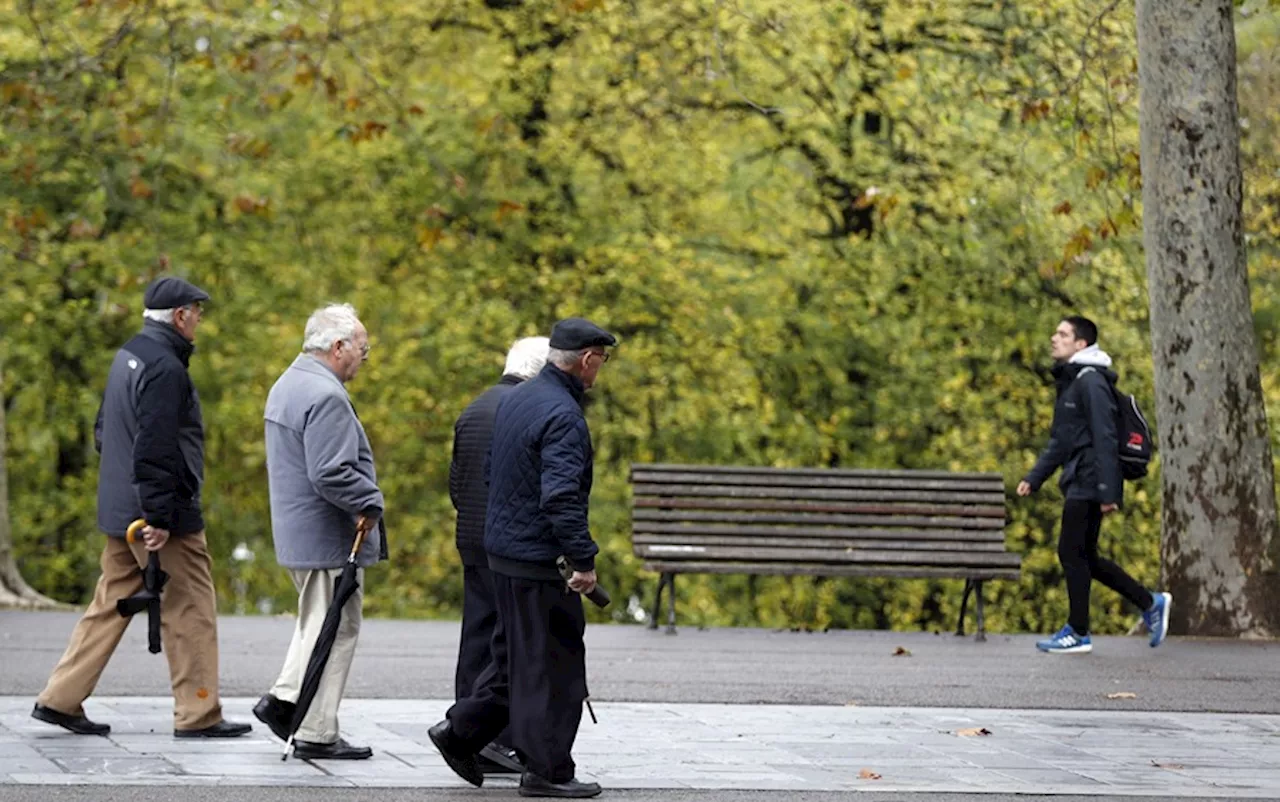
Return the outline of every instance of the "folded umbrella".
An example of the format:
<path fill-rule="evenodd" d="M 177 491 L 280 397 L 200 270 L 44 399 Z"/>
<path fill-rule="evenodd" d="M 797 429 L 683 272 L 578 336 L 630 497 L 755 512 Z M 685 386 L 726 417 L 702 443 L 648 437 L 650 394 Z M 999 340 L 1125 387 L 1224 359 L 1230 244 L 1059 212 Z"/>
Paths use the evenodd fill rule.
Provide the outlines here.
<path fill-rule="evenodd" d="M 145 609 L 148 613 L 148 647 L 151 654 L 161 653 L 161 591 L 170 576 L 161 569 L 158 551 L 149 551 L 147 566 L 142 570 L 144 589 L 138 593 L 117 601 L 117 611 L 122 617 L 129 618 Z M 130 544 L 135 543 L 139 532 L 147 526 L 143 519 L 137 519 L 129 526 L 126 535 L 126 541 Z"/>
<path fill-rule="evenodd" d="M 281 761 L 287 760 L 290 749 L 316 695 L 337 635 L 343 607 L 359 587 L 357 576 L 357 555 L 369 530 L 377 522 L 361 517 L 357 524 L 357 533 L 350 553 L 342 572 L 335 581 L 334 594 L 304 673 L 295 711 L 288 729 L 288 735 Z"/>

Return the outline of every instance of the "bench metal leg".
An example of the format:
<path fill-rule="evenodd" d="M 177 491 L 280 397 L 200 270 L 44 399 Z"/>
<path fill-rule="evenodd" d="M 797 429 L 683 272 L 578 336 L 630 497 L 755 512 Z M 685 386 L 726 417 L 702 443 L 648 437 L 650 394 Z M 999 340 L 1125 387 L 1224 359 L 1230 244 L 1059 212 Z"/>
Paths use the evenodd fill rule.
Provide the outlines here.
<path fill-rule="evenodd" d="M 965 620 L 967 609 L 968 601 L 974 582 L 970 579 L 966 579 L 959 616 L 956 633 L 957 636 L 965 636 Z"/>
<path fill-rule="evenodd" d="M 675 611 L 676 605 L 675 573 L 667 574 L 669 610 L 668 617 L 668 625 L 666 630 L 666 634 L 671 635 L 677 634 L 676 625 L 676 615 Z"/>
<path fill-rule="evenodd" d="M 983 580 L 977 580 L 975 584 L 975 590 L 977 598 L 976 612 L 977 620 L 977 632 L 975 640 L 979 642 L 986 641 L 984 608 L 983 585 Z"/>
<path fill-rule="evenodd" d="M 663 590 L 666 584 L 668 574 L 661 573 L 656 587 L 654 603 L 652 614 L 647 628 L 651 630 L 656 630 L 661 612 L 661 603 Z"/>

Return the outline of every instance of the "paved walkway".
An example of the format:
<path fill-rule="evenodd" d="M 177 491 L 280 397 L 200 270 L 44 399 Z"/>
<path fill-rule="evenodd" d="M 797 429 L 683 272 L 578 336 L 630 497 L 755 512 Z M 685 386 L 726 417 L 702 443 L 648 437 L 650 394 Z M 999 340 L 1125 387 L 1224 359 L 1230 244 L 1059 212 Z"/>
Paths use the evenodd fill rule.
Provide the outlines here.
<path fill-rule="evenodd" d="M 791 791 L 880 791 L 1069 794 L 1112 797 L 1123 796 L 1280 798 L 1280 715 L 866 707 L 599 702 L 595 705 L 600 724 L 585 719 L 575 754 L 582 771 L 611 789 L 749 789 Z M 348 738 L 376 749 L 374 760 L 353 763 L 280 761 L 281 745 L 256 723 L 253 736 L 228 741 L 198 742 L 172 739 L 171 700 L 155 697 L 108 697 L 89 701 L 88 715 L 114 725 L 110 738 L 74 736 L 29 718 L 31 697 L 0 697 L 0 783 L 43 784 L 464 788 L 432 748 L 426 732 L 448 706 L 444 700 L 346 700 L 341 724 Z M 250 698 L 226 700 L 228 718 L 250 720 Z M 991 735 L 961 736 L 960 730 L 986 728 Z M 490 780 L 493 787 L 514 787 L 513 779 Z"/>

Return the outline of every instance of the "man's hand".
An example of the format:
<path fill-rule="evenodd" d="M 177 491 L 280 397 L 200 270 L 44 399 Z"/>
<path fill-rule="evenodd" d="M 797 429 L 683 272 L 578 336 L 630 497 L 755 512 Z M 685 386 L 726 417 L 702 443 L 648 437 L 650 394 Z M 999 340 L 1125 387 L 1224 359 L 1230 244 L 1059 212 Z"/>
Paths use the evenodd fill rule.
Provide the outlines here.
<path fill-rule="evenodd" d="M 585 572 L 575 571 L 572 578 L 568 580 L 568 586 L 576 592 L 584 594 L 590 593 L 595 587 L 597 583 L 597 576 L 595 570 Z"/>
<path fill-rule="evenodd" d="M 1106 515 L 1115 511 L 1119 509 L 1119 505 L 1114 503 L 1109 504 L 1102 504 L 1100 508 L 1102 515 Z"/>
<path fill-rule="evenodd" d="M 379 518 L 373 515 L 366 516 L 358 515 L 356 526 L 359 533 L 366 535 L 375 528 L 378 522 Z"/>
<path fill-rule="evenodd" d="M 1016 494 L 1021 497 L 1029 496 L 1034 491 L 1027 481 L 1024 480 L 1019 482 L 1016 489 Z"/>
<path fill-rule="evenodd" d="M 165 544 L 170 536 L 169 530 L 147 526 L 142 529 L 143 540 L 146 550 L 151 551 L 159 551 Z"/>

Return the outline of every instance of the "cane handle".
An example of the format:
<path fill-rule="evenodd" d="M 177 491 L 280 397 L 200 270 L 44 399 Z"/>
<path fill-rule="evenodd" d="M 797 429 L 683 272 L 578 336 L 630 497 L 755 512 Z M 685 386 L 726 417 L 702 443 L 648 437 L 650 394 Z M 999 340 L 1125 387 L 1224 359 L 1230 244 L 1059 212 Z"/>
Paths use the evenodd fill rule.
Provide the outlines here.
<path fill-rule="evenodd" d="M 147 524 L 144 519 L 137 519 L 130 524 L 126 532 L 126 541 L 131 545 L 136 542 L 138 534 L 142 529 L 146 528 Z"/>

